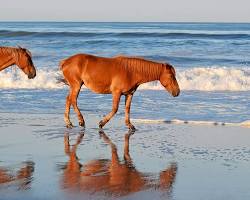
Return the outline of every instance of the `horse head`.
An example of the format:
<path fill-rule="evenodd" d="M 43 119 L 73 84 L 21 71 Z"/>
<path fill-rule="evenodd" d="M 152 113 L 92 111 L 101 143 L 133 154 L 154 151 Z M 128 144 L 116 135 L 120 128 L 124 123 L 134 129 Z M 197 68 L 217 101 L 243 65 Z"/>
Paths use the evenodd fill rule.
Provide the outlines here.
<path fill-rule="evenodd" d="M 17 52 L 18 52 L 17 58 L 16 61 L 17 66 L 27 75 L 29 79 L 33 79 L 36 75 L 36 70 L 33 64 L 31 52 L 24 48 L 19 47 Z"/>
<path fill-rule="evenodd" d="M 160 81 L 161 83 L 164 87 L 172 96 L 177 97 L 180 93 L 180 89 L 178 83 L 176 79 L 176 75 L 174 67 L 168 64 L 166 64 L 160 76 Z"/>

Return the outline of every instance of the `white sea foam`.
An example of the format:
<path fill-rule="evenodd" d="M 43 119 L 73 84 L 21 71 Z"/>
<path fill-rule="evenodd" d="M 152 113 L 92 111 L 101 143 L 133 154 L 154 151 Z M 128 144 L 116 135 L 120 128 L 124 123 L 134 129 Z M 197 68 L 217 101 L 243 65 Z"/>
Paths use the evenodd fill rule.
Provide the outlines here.
<path fill-rule="evenodd" d="M 160 124 L 164 123 L 171 124 L 184 124 L 199 125 L 203 125 L 228 126 L 238 126 L 249 127 L 250 129 L 250 120 L 248 120 L 241 122 L 237 123 L 229 122 L 222 122 L 212 121 L 208 121 L 196 120 L 198 121 L 189 120 L 171 119 L 173 120 L 157 119 L 130 119 L 134 122 L 140 123 L 153 124 Z"/>
<path fill-rule="evenodd" d="M 221 91 L 225 90 L 230 91 L 250 91 L 250 68 L 244 67 L 246 68 L 208 67 L 195 67 L 193 68 L 187 68 L 177 69 L 177 79 L 179 83 L 181 90 L 189 90 L 212 91 Z M 36 89 L 34 88 L 43 89 L 58 89 L 64 87 L 63 83 L 58 81 L 62 76 L 60 70 L 45 69 L 41 69 L 37 70 L 37 76 L 33 79 L 29 80 L 24 73 L 18 69 L 14 70 L 9 69 L 0 72 L 0 88 L 15 88 Z M 150 82 L 140 86 L 139 89 L 143 89 L 158 90 L 164 89 L 159 82 Z"/>
<path fill-rule="evenodd" d="M 194 68 L 186 70 L 180 71 L 180 74 L 179 72 L 177 78 L 180 82 L 180 85 L 181 89 L 186 90 L 192 90 L 213 91 L 218 90 L 241 91 L 245 91 L 250 90 L 250 68 L 235 68 L 217 67 L 203 68 L 199 67 L 201 68 Z"/>
<path fill-rule="evenodd" d="M 196 68 L 182 69 L 177 70 L 177 79 L 179 83 L 181 90 L 190 90 L 211 91 L 221 91 L 225 90 L 230 91 L 246 91 L 250 90 L 250 68 L 237 68 L 215 67 L 194 67 Z M 160 89 L 164 89 L 159 82 L 146 83 L 139 88 L 144 89 L 154 89 L 152 90 Z"/>
<path fill-rule="evenodd" d="M 60 71 L 46 70 L 37 70 L 37 76 L 33 79 L 28 79 L 27 75 L 25 75 L 22 71 L 18 69 L 12 70 L 8 69 L 10 70 L 2 71 L 0 73 L 0 88 L 4 88 L 9 89 L 7 88 L 24 89 L 56 89 L 61 88 L 63 87 L 63 83 L 59 83 L 58 79 L 61 75 L 60 76 Z"/>

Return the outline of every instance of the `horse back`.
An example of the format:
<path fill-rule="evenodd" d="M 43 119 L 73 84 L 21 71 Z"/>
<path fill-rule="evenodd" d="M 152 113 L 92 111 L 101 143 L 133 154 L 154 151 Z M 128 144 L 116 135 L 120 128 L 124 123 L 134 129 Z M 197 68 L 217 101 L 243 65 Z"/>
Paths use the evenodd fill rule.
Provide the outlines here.
<path fill-rule="evenodd" d="M 97 93 L 112 93 L 113 90 L 118 89 L 122 91 L 125 90 L 124 87 L 129 87 L 127 78 L 128 76 L 127 71 L 119 67 L 119 63 L 116 58 L 109 58 L 101 57 L 85 54 L 78 54 L 65 59 L 60 62 L 60 67 L 63 72 L 64 76 L 69 83 L 73 81 L 81 81 L 87 87 L 93 91 Z"/>
<path fill-rule="evenodd" d="M 109 70 L 114 70 L 115 63 L 115 59 L 111 58 L 100 57 L 86 54 L 77 54 L 61 61 L 59 65 L 61 70 L 63 71 L 68 69 L 68 68 L 72 69 L 75 67 L 76 67 L 84 71 L 92 70 L 99 71 L 105 70 L 111 71 Z"/>

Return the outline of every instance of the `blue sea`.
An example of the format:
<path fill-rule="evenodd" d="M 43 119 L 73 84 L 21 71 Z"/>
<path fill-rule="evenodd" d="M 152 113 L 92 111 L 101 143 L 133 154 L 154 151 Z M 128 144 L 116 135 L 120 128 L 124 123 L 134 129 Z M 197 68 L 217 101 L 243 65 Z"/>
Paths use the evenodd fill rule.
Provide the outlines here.
<path fill-rule="evenodd" d="M 102 56 L 112 57 L 118 55 L 138 56 L 157 61 L 168 62 L 175 66 L 178 80 L 181 90 L 181 95 L 176 98 L 171 97 L 158 82 L 143 84 L 135 94 L 132 104 L 131 117 L 136 120 L 147 121 L 161 121 L 191 122 L 232 123 L 238 124 L 245 123 L 250 119 L 250 24 L 246 23 L 94 23 L 72 22 L 0 22 L 0 46 L 20 46 L 29 49 L 32 53 L 34 63 L 37 69 L 37 76 L 34 80 L 30 80 L 16 67 L 12 67 L 0 72 L 0 113 L 49 113 L 62 114 L 62 126 L 65 100 L 69 87 L 57 81 L 62 75 L 58 68 L 58 64 L 60 60 L 80 52 Z M 79 98 L 79 106 L 85 115 L 92 114 L 102 115 L 111 111 L 112 95 L 100 95 L 83 88 Z M 122 118 L 124 114 L 123 98 L 118 114 Z"/>

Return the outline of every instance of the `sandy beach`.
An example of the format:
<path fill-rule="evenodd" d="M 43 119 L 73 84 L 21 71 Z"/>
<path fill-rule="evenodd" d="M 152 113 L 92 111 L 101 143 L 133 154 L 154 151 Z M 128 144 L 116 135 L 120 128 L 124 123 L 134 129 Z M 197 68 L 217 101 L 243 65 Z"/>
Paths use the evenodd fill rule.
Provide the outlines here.
<path fill-rule="evenodd" d="M 0 199 L 95 199 L 176 199 L 180 200 L 207 199 L 250 199 L 249 171 L 250 161 L 250 141 L 249 128 L 232 126 L 225 126 L 155 123 L 145 123 L 134 122 L 138 130 L 134 133 L 129 133 L 123 123 L 123 117 L 117 116 L 101 133 L 96 127 L 101 116 L 93 114 L 85 116 L 87 126 L 84 131 L 78 127 L 68 130 L 64 127 L 62 116 L 57 114 L 29 114 L 1 113 L 0 119 L 1 123 L 0 128 L 1 137 L 0 146 L 1 155 L 0 160 Z"/>

